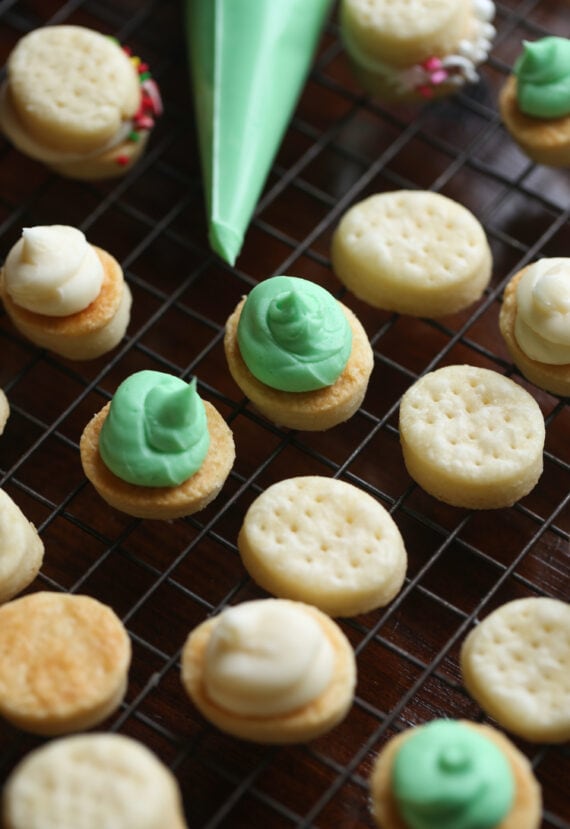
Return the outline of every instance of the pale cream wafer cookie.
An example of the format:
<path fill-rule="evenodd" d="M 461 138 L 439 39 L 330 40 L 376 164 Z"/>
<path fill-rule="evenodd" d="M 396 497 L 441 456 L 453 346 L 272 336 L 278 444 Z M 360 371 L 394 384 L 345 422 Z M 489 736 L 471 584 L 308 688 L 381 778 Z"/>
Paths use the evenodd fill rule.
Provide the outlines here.
<path fill-rule="evenodd" d="M 0 93 L 0 128 L 21 151 L 57 170 L 61 174 L 80 179 L 93 179 L 121 175 L 136 161 L 143 151 L 155 117 L 161 113 L 160 96 L 146 66 L 126 53 L 114 39 L 85 27 L 69 25 L 57 25 L 36 29 L 20 39 L 7 60 L 7 79 Z"/>
<path fill-rule="evenodd" d="M 202 623 L 190 633 L 182 652 L 182 682 L 187 693 L 203 715 L 222 730 L 244 739 L 264 743 L 295 743 L 308 741 L 329 731 L 344 718 L 352 704 L 356 679 L 355 655 L 350 644 L 336 623 L 315 607 L 283 599 L 261 599 L 228 608 L 218 615 Z"/>
<path fill-rule="evenodd" d="M 454 365 L 441 368 L 422 377 L 407 390 L 401 401 L 399 421 L 401 447 L 408 472 L 417 483 L 433 496 L 451 505 L 475 509 L 490 509 L 510 506 L 532 490 L 542 473 L 545 432 L 544 419 L 537 403 L 531 395 L 513 381 L 494 371 L 467 365 Z"/>
<path fill-rule="evenodd" d="M 471 729 L 491 742 L 501 751 L 510 768 L 514 785 L 514 798 L 510 809 L 500 822 L 489 829 L 538 829 L 541 823 L 542 805 L 541 791 L 528 760 L 502 733 L 491 727 L 460 719 L 456 725 Z M 404 744 L 426 725 L 406 730 L 389 740 L 376 757 L 370 781 L 371 807 L 374 818 L 380 829 L 410 829 L 409 823 L 405 821 L 394 793 L 393 776 L 394 764 L 397 754 Z M 457 761 L 458 756 L 454 747 L 450 747 L 450 753 L 440 762 L 439 767 L 431 768 L 433 778 L 442 777 L 454 769 L 453 763 Z M 470 788 L 458 781 L 458 789 L 455 793 L 452 786 L 443 782 L 451 797 L 453 804 L 452 815 L 456 816 L 462 793 L 468 799 Z M 426 824 L 442 829 L 446 826 L 444 808 L 442 812 L 444 823 L 439 823 L 432 807 L 432 823 Z M 467 771 L 464 754 L 462 752 L 463 770 Z M 433 765 L 437 761 L 434 752 Z M 460 778 L 462 769 L 458 768 Z"/>
<path fill-rule="evenodd" d="M 10 412 L 9 402 L 4 391 L 0 389 L 0 433 L 1 435 L 4 431 Z"/>
<path fill-rule="evenodd" d="M 261 587 L 276 596 L 306 602 L 333 616 L 353 616 L 386 605 L 400 590 L 404 581 L 407 564 L 407 556 L 401 535 L 391 516 L 376 499 L 351 484 L 334 479 L 318 476 L 304 476 L 284 480 L 269 487 L 249 506 L 238 537 L 238 549 L 245 567 L 251 576 Z"/>
<path fill-rule="evenodd" d="M 343 0 L 340 9 L 341 36 L 355 74 L 366 91 L 385 100 L 394 101 L 403 100 L 420 101 L 453 93 L 466 83 L 472 83 L 478 80 L 477 66 L 487 58 L 495 32 L 492 22 L 495 12 L 494 4 L 489 0 L 408 0 L 404 2 L 389 0 Z"/>
<path fill-rule="evenodd" d="M 73 595 L 50 592 L 38 592 L 14 600 L 0 607 L 0 714 L 14 725 L 26 731 L 44 735 L 59 735 L 92 727 L 114 712 L 124 698 L 131 655 L 130 639 L 122 623 L 110 607 L 86 595 Z"/>
<path fill-rule="evenodd" d="M 5 491 L 0 488 L 0 604 L 7 601 L 22 591 L 34 580 L 38 573 L 42 563 L 44 554 L 44 545 L 34 525 L 29 522 L 21 510 Z"/>
<path fill-rule="evenodd" d="M 375 307 L 415 316 L 438 317 L 457 312 L 479 299 L 491 279 L 492 257 L 483 227 L 469 210 L 453 200 L 440 194 L 426 191 L 399 190 L 371 196 L 353 206 L 344 214 L 333 236 L 331 254 L 333 270 L 344 285 L 359 298 Z"/>
<path fill-rule="evenodd" d="M 570 605 L 559 600 L 540 597 L 530 597 L 509 602 L 501 606 L 484 618 L 467 636 L 461 648 L 460 663 L 464 685 L 483 710 L 495 719 L 501 726 L 520 737 L 533 742 L 561 743 L 570 739 Z"/>
<path fill-rule="evenodd" d="M 121 267 L 113 256 L 99 247 L 90 245 L 82 232 L 72 226 L 52 225 L 24 229 L 21 238 L 11 249 L 0 273 L 0 295 L 8 316 L 17 329 L 33 343 L 69 359 L 78 360 L 95 359 L 116 347 L 124 336 L 130 319 L 132 296 Z"/>
<path fill-rule="evenodd" d="M 2 797 L 2 827 L 8 829 L 136 829 L 186 829 L 178 783 L 170 770 L 144 744 L 121 734 L 94 733 L 69 736 L 57 739 L 32 751 L 14 769 L 7 780 Z"/>

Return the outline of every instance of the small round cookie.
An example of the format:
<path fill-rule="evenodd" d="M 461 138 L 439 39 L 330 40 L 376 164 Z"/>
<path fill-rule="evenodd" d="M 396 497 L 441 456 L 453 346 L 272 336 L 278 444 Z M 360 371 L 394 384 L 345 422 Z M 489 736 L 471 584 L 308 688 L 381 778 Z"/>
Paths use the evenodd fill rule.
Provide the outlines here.
<path fill-rule="evenodd" d="M 151 77 L 147 65 L 133 57 L 112 38 L 81 26 L 57 25 L 36 29 L 20 39 L 7 60 L 7 79 L 0 91 L 0 128 L 20 151 L 44 163 L 62 175 L 85 180 L 120 176 L 130 169 L 143 153 L 156 116 L 161 114 L 162 108 L 158 87 Z"/>
<path fill-rule="evenodd" d="M 570 396 L 570 258 L 544 258 L 524 268 L 513 276 L 505 288 L 499 319 L 499 326 L 512 360 L 526 378 L 539 387 L 556 395 Z"/>
<path fill-rule="evenodd" d="M 130 641 L 124 626 L 111 608 L 88 596 L 38 592 L 16 599 L 0 607 L 0 715 L 17 727 L 40 735 L 58 735 L 89 728 L 101 722 L 117 709 L 125 694 L 131 655 Z"/>
<path fill-rule="evenodd" d="M 123 337 L 129 322 L 132 297 L 119 263 L 108 252 L 89 244 L 82 232 L 72 226 L 52 225 L 24 229 L 21 238 L 12 248 L 0 273 L 0 293 L 6 312 L 17 329 L 34 344 L 72 360 L 95 359 L 116 347 Z"/>
<path fill-rule="evenodd" d="M 284 480 L 269 487 L 251 504 L 245 516 L 238 538 L 238 547 L 244 566 L 254 581 L 273 595 L 309 603 L 332 616 L 351 616 L 367 612 L 387 604 L 397 595 L 403 585 L 407 564 L 407 555 L 401 535 L 391 516 L 378 501 L 353 485 L 339 480 L 318 476 L 303 476 Z"/>
<path fill-rule="evenodd" d="M 24 590 L 36 577 L 42 564 L 44 553 L 44 545 L 34 525 L 30 523 L 16 504 L 4 490 L 0 489 L 0 603 L 5 602 Z"/>
<path fill-rule="evenodd" d="M 10 414 L 9 402 L 4 391 L 0 389 L 0 435 L 3 434 L 6 424 Z"/>
<path fill-rule="evenodd" d="M 225 352 L 230 372 L 236 383 L 256 408 L 270 420 L 280 426 L 308 431 L 326 430 L 353 417 L 365 396 L 374 361 L 372 349 L 363 327 L 351 310 L 336 300 L 322 287 L 297 277 L 277 276 L 260 283 L 238 305 L 227 321 L 224 342 Z M 246 353 L 242 347 L 249 342 L 243 333 L 252 328 L 258 353 L 254 355 L 252 344 Z"/>
<path fill-rule="evenodd" d="M 202 714 L 222 730 L 244 739 L 262 743 L 296 743 L 309 741 L 329 731 L 344 718 L 352 704 L 356 680 L 356 665 L 352 647 L 336 623 L 315 607 L 282 599 L 260 599 L 234 606 L 201 624 L 190 633 L 182 652 L 182 682 L 187 693 Z"/>
<path fill-rule="evenodd" d="M 401 190 L 373 195 L 351 207 L 344 215 L 333 235 L 331 257 L 333 270 L 342 283 L 357 297 L 375 307 L 414 316 L 439 317 L 460 311 L 478 300 L 489 283 L 492 266 L 491 252 L 482 226 L 470 211 L 455 201 L 435 192 Z"/>
<path fill-rule="evenodd" d="M 188 829 L 183 813 L 179 786 L 172 772 L 143 743 L 119 734 L 92 733 L 59 738 L 32 751 L 17 765 L 8 778 L 2 795 L 2 825 L 7 829 L 102 829 L 106 827 L 123 829 Z"/>
<path fill-rule="evenodd" d="M 532 742 L 560 743 L 570 740 L 570 605 L 557 599 L 530 597 L 509 602 L 501 606 L 487 616 L 468 634 L 461 647 L 460 664 L 464 685 L 483 710 L 495 719 L 501 726 L 520 737 Z"/>
<path fill-rule="evenodd" d="M 504 124 L 513 139 L 528 157 L 537 163 L 557 167 L 570 167 L 570 39 L 550 36 L 533 42 L 523 42 L 523 49 L 499 95 L 499 109 Z"/>
<path fill-rule="evenodd" d="M 340 9 L 341 36 L 356 77 L 367 92 L 386 101 L 422 101 L 451 94 L 467 83 L 478 81 L 477 66 L 486 60 L 495 32 L 492 22 L 495 12 L 494 3 L 489 0 L 409 0 L 405 3 L 395 3 L 390 0 L 343 0 Z"/>
<path fill-rule="evenodd" d="M 411 477 L 430 494 L 450 505 L 474 509 L 490 509 L 510 506 L 532 490 L 542 473 L 545 426 L 540 408 L 532 396 L 512 380 L 494 371 L 467 365 L 453 365 L 441 368 L 422 377 L 407 390 L 401 401 L 399 418 L 400 440 L 406 467 Z"/>
<path fill-rule="evenodd" d="M 154 371 L 141 371 L 132 375 L 119 386 L 111 402 L 106 404 L 87 424 L 80 439 L 80 454 L 84 472 L 102 498 L 115 508 L 135 517 L 168 520 L 189 515 L 203 509 L 218 495 L 232 468 L 235 458 L 235 447 L 231 430 L 215 407 L 198 396 L 195 378 L 191 384 L 166 373 Z"/>
<path fill-rule="evenodd" d="M 377 756 L 370 781 L 372 814 L 380 829 L 413 829 L 417 827 L 439 829 L 455 827 L 484 826 L 490 829 L 540 829 L 542 803 L 541 791 L 528 760 L 504 735 L 491 727 L 461 720 L 434 720 L 424 725 L 408 729 L 390 740 Z"/>

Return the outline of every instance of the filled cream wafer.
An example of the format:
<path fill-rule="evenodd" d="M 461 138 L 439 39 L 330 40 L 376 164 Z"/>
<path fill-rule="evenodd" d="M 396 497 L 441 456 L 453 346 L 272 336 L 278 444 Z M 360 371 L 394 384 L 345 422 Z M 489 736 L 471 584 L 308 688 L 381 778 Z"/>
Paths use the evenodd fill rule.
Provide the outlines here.
<path fill-rule="evenodd" d="M 538 829 L 541 824 L 542 806 L 541 790 L 527 758 L 501 733 L 492 727 L 463 720 L 435 720 L 424 725 L 408 729 L 389 740 L 376 758 L 370 780 L 371 810 L 379 829 L 412 829 L 415 825 L 428 829 L 446 829 L 458 826 L 484 826 L 490 829 Z"/>
<path fill-rule="evenodd" d="M 119 264 L 112 255 L 98 247 L 90 245 L 81 231 L 70 226 L 52 225 L 24 229 L 21 239 L 11 249 L 0 273 L 0 293 L 6 311 L 14 325 L 27 339 L 39 346 L 72 360 L 94 359 L 115 348 L 124 336 L 130 319 L 132 296 Z"/>
<path fill-rule="evenodd" d="M 499 319 L 499 326 L 512 360 L 526 378 L 536 385 L 554 394 L 570 396 L 570 258 L 543 258 L 522 269 L 511 278 L 505 289 Z"/>
<path fill-rule="evenodd" d="M 535 742 L 560 743 L 570 739 L 570 605 L 562 601 L 544 597 L 530 597 L 511 601 L 499 607 L 483 619 L 467 636 L 461 648 L 460 662 L 463 681 L 468 691 L 484 710 L 504 728 L 524 739 Z"/>
<path fill-rule="evenodd" d="M 344 214 L 333 236 L 331 254 L 333 270 L 342 283 L 356 296 L 374 307 L 416 316 L 439 317 L 460 311 L 479 299 L 490 280 L 492 265 L 491 253 L 483 227 L 470 211 L 455 201 L 438 193 L 423 191 L 400 190 L 373 195 L 354 205 Z"/>
<path fill-rule="evenodd" d="M 492 22 L 495 12 L 494 4 L 488 0 L 408 0 L 402 3 L 391 0 L 342 0 L 340 11 L 341 36 L 352 67 L 358 80 L 368 93 L 388 101 L 423 101 L 451 94 L 467 83 L 475 83 L 478 79 L 477 67 L 486 60 L 495 32 Z"/>
<path fill-rule="evenodd" d="M 310 603 L 332 616 L 352 616 L 386 605 L 400 591 L 405 577 L 407 557 L 402 537 L 390 514 L 371 496 L 352 485 L 339 480 L 318 476 L 304 476 L 284 480 L 269 487 L 251 504 L 244 518 L 238 539 L 238 549 L 245 567 L 253 579 L 268 592 L 276 596 Z"/>
<path fill-rule="evenodd" d="M 38 592 L 11 601 L 0 607 L 0 715 L 22 730 L 43 735 L 60 735 L 89 728 L 103 721 L 118 708 L 125 694 L 131 655 L 130 639 L 122 623 L 110 607 L 88 596 Z"/>
<path fill-rule="evenodd" d="M 29 522 L 21 510 L 5 491 L 0 488 L 0 603 L 5 602 L 24 590 L 36 577 L 42 564 L 44 553 L 44 545 L 34 525 Z"/>
<path fill-rule="evenodd" d="M 80 179 L 94 179 L 118 176 L 127 171 L 143 152 L 155 118 L 161 111 L 160 95 L 146 65 L 129 55 L 114 39 L 85 27 L 70 25 L 55 25 L 36 29 L 21 38 L 9 56 L 7 63 L 7 79 L 0 92 L 0 128 L 22 152 L 48 165 L 63 175 Z"/>
<path fill-rule="evenodd" d="M 228 608 L 218 615 L 201 624 L 190 633 L 182 651 L 182 682 L 187 693 L 202 714 L 222 730 L 244 739 L 262 743 L 295 743 L 309 741 L 329 731 L 344 718 L 352 704 L 356 679 L 355 657 L 350 644 L 336 623 L 315 607 L 282 599 L 261 599 Z"/>
<path fill-rule="evenodd" d="M 545 432 L 544 418 L 534 398 L 512 380 L 494 371 L 467 365 L 453 365 L 441 368 L 422 377 L 407 390 L 401 401 L 399 422 L 400 438 L 405 464 L 411 477 L 431 495 L 451 505 L 475 509 L 490 509 L 510 506 L 532 490 L 542 473 Z"/>
<path fill-rule="evenodd" d="M 186 829 L 178 783 L 170 770 L 143 744 L 129 737 L 118 734 L 93 733 L 69 736 L 54 740 L 32 751 L 17 765 L 8 778 L 2 794 L 2 826 L 6 829 L 103 829 Z"/>

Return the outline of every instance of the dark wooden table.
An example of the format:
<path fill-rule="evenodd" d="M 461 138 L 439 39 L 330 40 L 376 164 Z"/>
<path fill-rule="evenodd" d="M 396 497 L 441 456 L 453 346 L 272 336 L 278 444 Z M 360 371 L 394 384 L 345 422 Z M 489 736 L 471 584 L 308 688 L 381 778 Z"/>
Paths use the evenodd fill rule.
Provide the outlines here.
<path fill-rule="evenodd" d="M 4 314 L 0 317 L 0 380 L 13 410 L 0 446 L 1 484 L 39 528 L 47 551 L 41 575 L 31 588 L 86 592 L 110 604 L 123 617 L 133 641 L 134 657 L 125 705 L 103 726 L 142 740 L 173 768 L 181 784 L 189 827 L 362 829 L 373 825 L 368 806 L 367 779 L 377 750 L 400 729 L 440 716 L 487 719 L 462 688 L 458 666 L 459 646 L 476 619 L 508 600 L 529 595 L 569 599 L 570 410 L 565 402 L 527 384 L 510 362 L 496 326 L 503 287 L 513 271 L 539 256 L 569 256 L 570 173 L 531 164 L 504 132 L 497 111 L 497 93 L 523 40 L 553 33 L 570 37 L 570 6 L 562 0 L 508 0 L 497 5 L 497 39 L 480 83 L 457 96 L 422 108 L 386 108 L 363 97 L 352 77 L 339 42 L 335 15 L 328 24 L 309 80 L 277 158 L 236 268 L 228 267 L 208 251 L 180 4 L 171 0 L 35 0 L 0 3 L 0 65 L 20 35 L 47 22 L 73 22 L 116 35 L 149 61 L 162 89 L 166 109 L 143 162 L 123 180 L 93 184 L 66 181 L 0 142 L 0 254 L 2 259 L 26 225 L 58 223 L 74 224 L 121 261 L 135 298 L 127 340 L 109 356 L 89 363 L 71 363 L 39 350 L 17 335 Z M 179 679 L 179 651 L 191 627 L 226 605 L 264 595 L 248 578 L 237 554 L 236 539 L 245 509 L 263 488 L 285 477 L 306 473 L 339 477 L 364 488 L 391 511 L 405 539 L 410 564 L 404 590 L 388 608 L 340 623 L 356 649 L 359 674 L 356 702 L 343 725 L 308 746 L 280 748 L 251 745 L 223 735 L 203 720 L 184 696 Z M 222 345 L 224 322 L 238 300 L 258 280 L 277 273 L 295 274 L 321 283 L 354 309 L 365 326 L 375 350 L 375 368 L 363 408 L 351 421 L 322 435 L 277 430 L 253 411 L 228 375 Z M 167 524 L 134 520 L 104 505 L 84 478 L 77 445 L 84 425 L 127 375 L 145 367 L 198 378 L 202 395 L 218 407 L 235 432 L 237 463 L 220 497 L 202 514 Z M 415 486 L 405 471 L 398 442 L 397 415 L 399 397 L 421 372 L 457 361 L 484 366 L 511 376 L 536 396 L 547 422 L 544 474 L 533 492 L 514 508 L 475 514 L 439 503 Z M 475 308 L 439 321 L 401 317 L 372 309 L 345 294 L 329 267 L 330 237 L 344 209 L 367 194 L 401 188 L 437 190 L 467 205 L 485 225 L 495 259 L 491 286 Z M 544 829 L 570 829 L 570 759 L 567 748 L 518 743 L 531 759 L 544 790 Z M 1 724 L 0 729 L 0 780 L 40 740 Z"/>

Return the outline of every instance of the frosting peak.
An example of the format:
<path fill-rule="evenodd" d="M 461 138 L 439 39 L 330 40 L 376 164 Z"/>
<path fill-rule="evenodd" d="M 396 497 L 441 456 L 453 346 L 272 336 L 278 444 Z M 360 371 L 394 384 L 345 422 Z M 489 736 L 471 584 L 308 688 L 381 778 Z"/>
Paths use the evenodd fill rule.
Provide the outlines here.
<path fill-rule="evenodd" d="M 309 391 L 332 385 L 344 370 L 352 349 L 352 331 L 341 306 L 324 288 L 307 280 L 289 276 L 276 276 L 257 285 L 248 296 L 242 310 L 237 333 L 239 348 L 245 363 L 256 378 L 270 387 L 291 392 Z"/>
<path fill-rule="evenodd" d="M 78 228 L 61 225 L 24 228 L 20 239 L 9 252 L 4 269 L 5 289 L 12 300 L 21 307 L 34 312 L 51 316 L 67 316 L 85 309 L 99 294 L 103 280 L 103 267 L 95 251 Z"/>
<path fill-rule="evenodd" d="M 142 486 L 178 486 L 197 472 L 207 455 L 210 441 L 205 407 L 197 392 L 195 379 L 189 384 L 177 377 L 156 371 L 146 370 L 133 374 L 118 387 L 100 433 L 99 450 L 104 463 L 116 475 L 127 482 Z"/>
<path fill-rule="evenodd" d="M 275 599 L 262 599 L 248 602 L 225 610 L 218 619 L 206 650 L 204 680 L 207 692 L 211 699 L 223 708 L 234 713 L 251 716 L 269 716 L 287 713 L 308 704 L 325 690 L 332 678 L 334 655 L 332 646 L 316 620 L 303 607 L 292 602 Z"/>
<path fill-rule="evenodd" d="M 394 794 L 402 817 L 409 829 L 494 829 L 510 810 L 514 799 L 514 778 L 508 762 L 498 747 L 485 736 L 464 724 L 449 720 L 436 720 L 419 728 L 402 745 L 395 757 L 393 771 Z"/>
<path fill-rule="evenodd" d="M 540 362 L 558 365 L 570 363 L 570 258 L 559 257 L 541 259 L 528 267 L 519 280 L 516 291 L 517 309 L 514 333 L 518 345 L 527 356 Z"/>
<path fill-rule="evenodd" d="M 547 119 L 563 117 L 570 114 L 570 40 L 562 37 L 550 36 L 534 42 L 524 41 L 522 53 L 515 63 L 514 70 L 517 80 L 517 102 L 521 111 L 530 116 Z"/>

